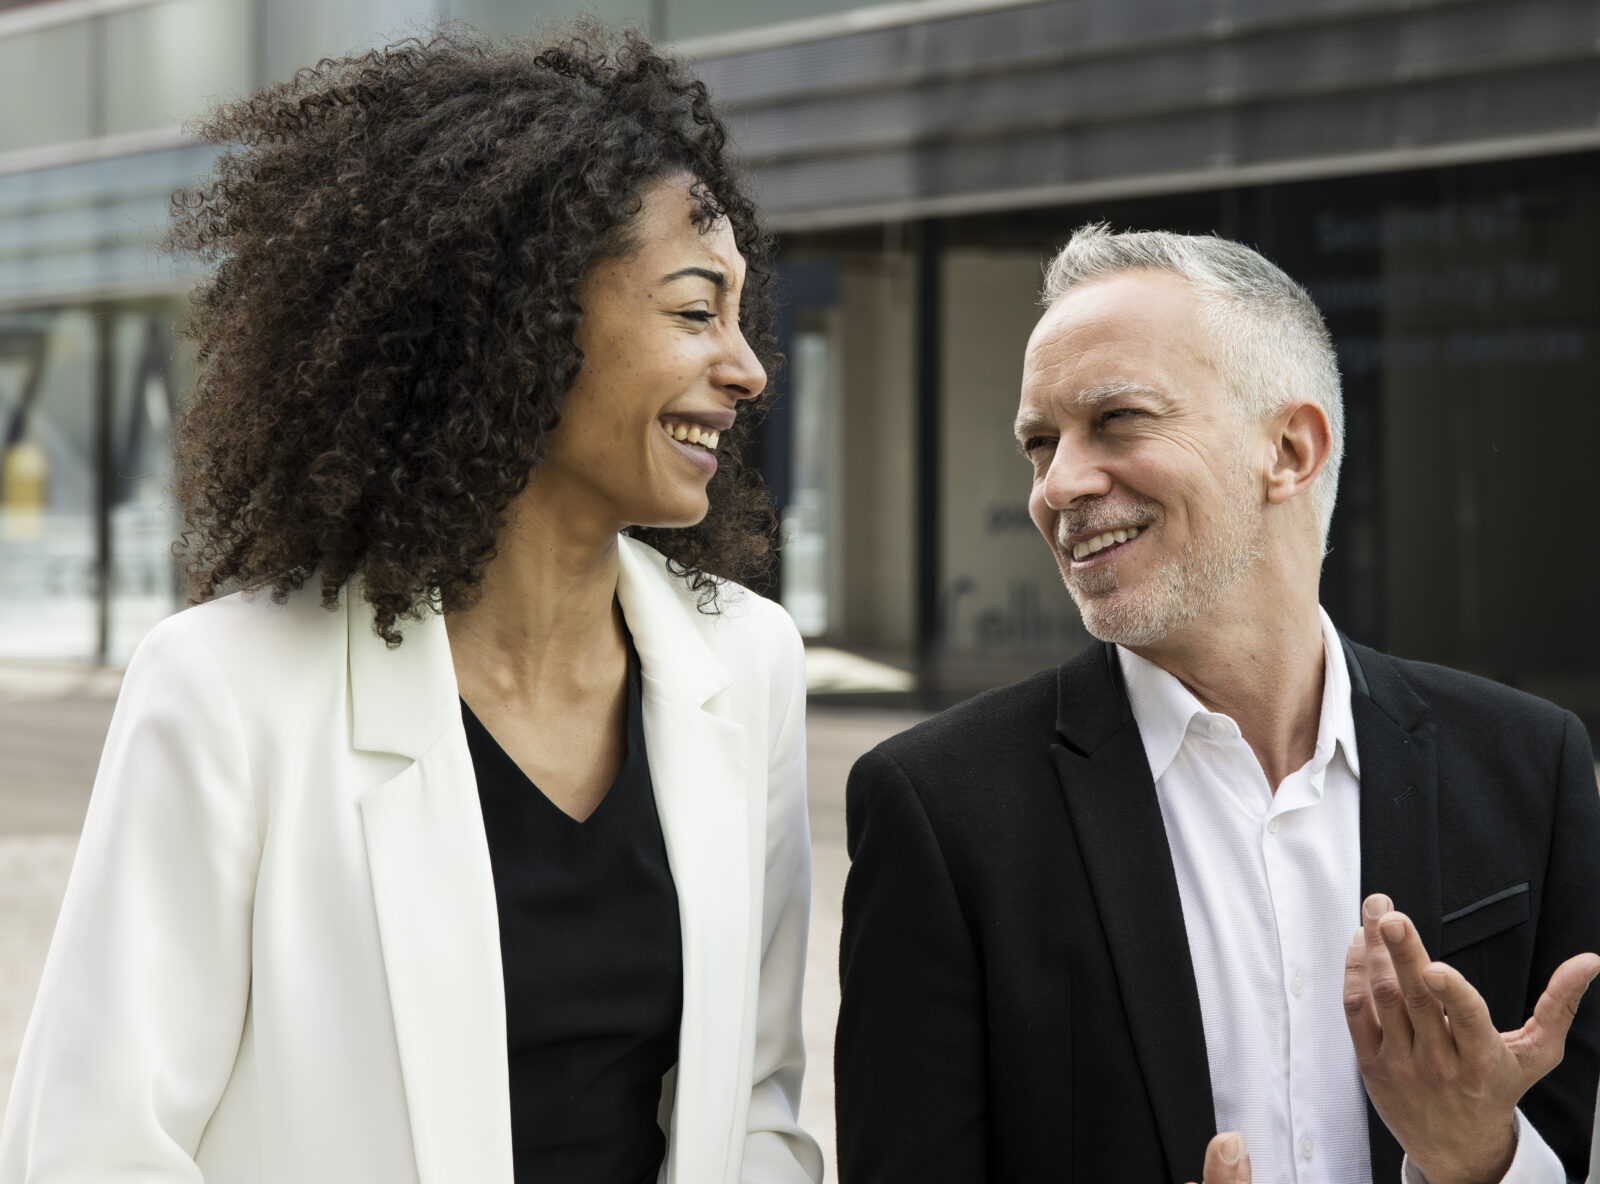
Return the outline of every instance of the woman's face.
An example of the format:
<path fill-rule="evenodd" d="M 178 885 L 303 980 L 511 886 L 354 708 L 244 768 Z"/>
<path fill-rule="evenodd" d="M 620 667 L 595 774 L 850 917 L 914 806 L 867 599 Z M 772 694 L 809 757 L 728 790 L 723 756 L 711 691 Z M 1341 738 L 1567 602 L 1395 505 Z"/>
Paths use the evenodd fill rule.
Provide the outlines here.
<path fill-rule="evenodd" d="M 677 527 L 697 524 L 708 512 L 707 485 L 716 468 L 719 436 L 732 426 L 741 402 L 761 394 L 767 377 L 741 332 L 738 320 L 745 265 L 726 219 L 704 231 L 691 220 L 700 207 L 690 193 L 691 179 L 679 176 L 653 183 L 642 195 L 642 207 L 630 229 L 636 249 L 626 257 L 595 262 L 577 293 L 584 315 L 574 337 L 586 360 L 563 405 L 561 421 L 549 438 L 547 458 L 529 490 L 542 500 L 549 498 L 578 529 L 589 524 L 611 533 L 626 526 Z"/>

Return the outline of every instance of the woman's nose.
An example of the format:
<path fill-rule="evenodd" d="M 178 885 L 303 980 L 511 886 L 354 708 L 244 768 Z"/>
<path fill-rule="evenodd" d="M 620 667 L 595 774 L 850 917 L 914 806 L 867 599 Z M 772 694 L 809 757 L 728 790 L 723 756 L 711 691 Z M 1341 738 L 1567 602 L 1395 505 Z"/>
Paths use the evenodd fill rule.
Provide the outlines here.
<path fill-rule="evenodd" d="M 718 367 L 712 378 L 718 385 L 738 399 L 748 399 L 761 395 L 767 383 L 766 372 L 741 331 L 735 329 L 734 340 L 728 356 Z"/>

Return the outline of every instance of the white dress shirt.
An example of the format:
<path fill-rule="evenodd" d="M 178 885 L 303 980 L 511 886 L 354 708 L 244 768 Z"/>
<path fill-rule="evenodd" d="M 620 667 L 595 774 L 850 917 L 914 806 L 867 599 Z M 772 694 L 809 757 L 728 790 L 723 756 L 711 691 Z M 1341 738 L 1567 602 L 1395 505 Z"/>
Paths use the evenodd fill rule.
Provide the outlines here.
<path fill-rule="evenodd" d="M 1175 676 L 1120 646 L 1117 650 L 1132 711 L 1150 764 L 1176 874 L 1204 1028 L 1217 1129 L 1243 1132 L 1258 1184 L 1371 1184 L 1366 1097 L 1343 1012 L 1342 993 L 1346 948 L 1360 923 L 1359 759 L 1351 703 L 1351 684 L 1339 635 L 1322 611 L 1325 675 L 1316 746 L 1311 759 L 1273 790 L 1234 719 L 1208 710 Z M 1518 1114 L 1518 1153 L 1502 1184 L 1561 1182 L 1565 1176 L 1553 1152 Z M 1412 1184 L 1423 1179 L 1409 1163 L 1402 1174 Z"/>

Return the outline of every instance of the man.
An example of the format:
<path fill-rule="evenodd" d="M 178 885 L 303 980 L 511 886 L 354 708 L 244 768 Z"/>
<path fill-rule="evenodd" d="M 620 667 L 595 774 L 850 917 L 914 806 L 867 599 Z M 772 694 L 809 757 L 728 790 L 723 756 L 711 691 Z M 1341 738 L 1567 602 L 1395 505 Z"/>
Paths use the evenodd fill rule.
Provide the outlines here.
<path fill-rule="evenodd" d="M 852 770 L 836 1067 L 840 1184 L 1030 1184 L 1035 1181 L 1183 1181 L 1356 1182 L 1560 1181 L 1585 1174 L 1600 1062 L 1600 1006 L 1574 1013 L 1600 949 L 1600 807 L 1588 739 L 1574 716 L 1524 694 L 1450 670 L 1391 658 L 1344 640 L 1318 606 L 1317 588 L 1342 447 L 1340 383 L 1326 328 L 1307 294 L 1255 252 L 1220 239 L 1083 228 L 1049 267 L 1042 318 L 1028 345 L 1016 437 L 1033 474 L 1030 509 L 1098 646 L 1053 671 L 983 695 L 877 747 Z"/>

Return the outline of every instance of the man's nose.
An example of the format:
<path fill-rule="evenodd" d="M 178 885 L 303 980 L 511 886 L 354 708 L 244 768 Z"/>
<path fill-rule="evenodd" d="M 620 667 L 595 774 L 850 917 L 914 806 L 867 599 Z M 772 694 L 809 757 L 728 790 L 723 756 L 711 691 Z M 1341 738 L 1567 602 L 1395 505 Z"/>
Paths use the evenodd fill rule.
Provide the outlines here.
<path fill-rule="evenodd" d="M 1043 487 L 1044 500 L 1051 510 L 1065 510 L 1081 499 L 1105 496 L 1110 492 L 1112 484 L 1110 476 L 1102 465 L 1084 449 L 1076 447 L 1063 438 L 1058 444 L 1044 478 Z"/>

